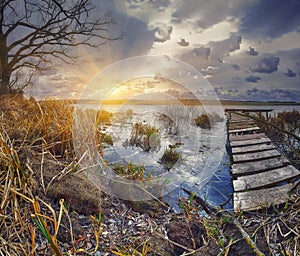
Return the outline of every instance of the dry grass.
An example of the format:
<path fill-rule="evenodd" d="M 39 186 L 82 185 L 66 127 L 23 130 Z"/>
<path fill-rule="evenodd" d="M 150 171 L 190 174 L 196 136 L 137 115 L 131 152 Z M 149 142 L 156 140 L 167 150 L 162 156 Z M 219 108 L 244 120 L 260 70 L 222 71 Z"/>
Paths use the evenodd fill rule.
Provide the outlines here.
<path fill-rule="evenodd" d="M 45 189 L 42 171 L 43 167 L 43 156 L 47 154 L 57 161 L 62 159 L 66 162 L 74 163 L 74 152 L 72 142 L 72 106 L 66 102 L 50 100 L 38 102 L 32 99 L 28 101 L 20 96 L 16 97 L 6 96 L 0 98 L 0 199 L 0 255 L 63 255 L 57 237 L 63 213 L 68 217 L 68 212 L 61 200 L 59 212 L 55 212 L 51 205 L 38 198 L 38 185 L 34 178 L 38 172 L 41 178 L 41 185 Z M 98 238 L 101 231 L 98 218 L 92 219 L 94 230 L 94 235 Z M 34 170 L 33 165 L 35 155 L 42 159 L 40 167 Z M 84 249 L 79 248 L 67 253 L 74 256 L 79 252 L 84 252 Z M 70 222 L 71 237 L 72 239 L 72 226 Z M 85 253 L 92 254 L 95 250 Z"/>
<path fill-rule="evenodd" d="M 0 255 L 26 255 L 30 252 L 33 252 L 35 247 L 32 237 L 35 237 L 35 228 L 28 222 L 29 216 L 29 205 L 13 191 L 16 191 L 21 194 L 29 197 L 33 197 L 32 190 L 33 185 L 32 178 L 32 173 L 27 168 L 23 168 L 16 150 L 12 146 L 11 141 L 7 134 L 1 132 L 0 136 L 0 163 L 1 167 L 0 184 L 0 195 L 1 199 L 0 212 Z"/>
<path fill-rule="evenodd" d="M 15 100 L 6 97 L 0 99 L 0 255 L 93 255 L 98 249 L 99 237 L 102 231 L 100 217 L 91 217 L 93 233 L 96 245 L 87 252 L 83 247 L 76 246 L 72 232 L 72 225 L 69 213 L 62 200 L 57 210 L 45 199 L 41 199 L 42 191 L 47 190 L 47 184 L 43 184 L 43 156 L 51 156 L 54 161 L 61 161 L 65 162 L 65 171 L 71 170 L 76 163 L 72 139 L 72 106 L 63 101 L 53 101 L 37 102 L 33 100 L 28 101 L 22 98 Z M 270 254 L 279 255 L 298 255 L 300 250 L 300 210 L 299 187 L 293 191 L 290 202 L 284 208 L 275 208 L 270 212 L 249 215 L 239 216 L 244 229 L 250 234 L 250 238 L 258 244 L 261 239 L 265 240 Z M 149 255 L 149 249 L 154 250 L 150 243 L 154 241 L 150 240 L 135 248 L 127 247 L 113 248 L 117 255 L 123 255 L 132 252 L 136 255 Z M 70 240 L 71 248 L 66 248 L 58 239 L 61 229 L 63 216 L 67 218 L 70 232 Z M 230 236 L 222 245 L 222 251 L 219 255 L 230 255 L 231 250 L 237 245 L 239 240 L 232 240 Z M 214 236 L 214 223 L 208 221 L 207 230 Z M 40 166 L 33 165 L 36 156 L 40 160 Z M 41 184 L 37 184 L 35 177 L 39 173 Z M 249 228 L 252 223 L 256 223 L 252 232 Z M 200 222 L 198 214 L 195 222 Z M 188 219 L 185 223 L 189 224 L 192 220 Z M 170 244 L 175 242 L 166 239 Z M 191 216 L 186 214 L 186 219 Z M 216 238 L 220 238 L 216 232 Z M 162 240 L 166 237 L 162 235 Z"/>

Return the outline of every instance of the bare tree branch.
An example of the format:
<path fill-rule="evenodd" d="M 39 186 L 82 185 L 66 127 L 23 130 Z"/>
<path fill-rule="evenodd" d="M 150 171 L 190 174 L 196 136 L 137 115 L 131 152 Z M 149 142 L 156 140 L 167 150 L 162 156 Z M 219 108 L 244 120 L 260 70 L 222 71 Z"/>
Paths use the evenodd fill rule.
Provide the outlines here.
<path fill-rule="evenodd" d="M 15 89 L 17 85 L 21 88 L 25 88 L 31 81 L 25 82 L 26 86 L 20 86 L 20 72 L 23 68 L 41 72 L 53 68 L 52 60 L 56 59 L 72 65 L 77 56 L 70 50 L 81 45 L 92 47 L 97 47 L 103 45 L 108 41 L 121 39 L 121 36 L 112 36 L 109 32 L 114 23 L 114 19 L 110 13 L 105 13 L 99 18 L 91 15 L 96 8 L 90 4 L 90 0 L 42 0 L 38 1 L 26 0 L 2 0 L 0 4 L 0 93 Z M 31 74 L 27 76 L 31 80 L 33 76 Z"/>

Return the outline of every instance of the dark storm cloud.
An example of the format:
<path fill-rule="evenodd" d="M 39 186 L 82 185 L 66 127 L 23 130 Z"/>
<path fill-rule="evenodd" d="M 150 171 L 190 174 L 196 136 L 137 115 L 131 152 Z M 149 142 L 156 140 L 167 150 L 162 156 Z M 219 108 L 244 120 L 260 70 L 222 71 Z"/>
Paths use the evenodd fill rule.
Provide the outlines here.
<path fill-rule="evenodd" d="M 234 70 L 239 71 L 240 70 L 240 66 L 236 64 L 232 64 L 231 66 Z"/>
<path fill-rule="evenodd" d="M 283 73 L 288 77 L 296 77 L 297 74 L 292 70 L 288 68 L 286 73 Z"/>
<path fill-rule="evenodd" d="M 193 55 L 196 57 L 202 57 L 207 60 L 208 60 L 208 58 L 210 55 L 211 49 L 207 47 L 197 47 L 199 48 L 194 48 L 192 51 Z"/>
<path fill-rule="evenodd" d="M 147 54 L 152 47 L 155 39 L 153 33 L 153 28 L 149 30 L 148 24 L 144 21 L 137 17 L 129 15 L 121 10 L 118 4 L 122 1 L 102 0 L 103 1 L 94 0 L 93 4 L 96 6 L 97 13 L 108 12 L 114 17 L 116 23 L 111 29 L 115 35 L 122 35 L 122 39 L 111 42 L 108 44 L 99 48 L 95 51 L 91 51 L 94 60 L 99 58 L 100 62 L 105 63 L 104 65 L 108 65 L 112 63 L 121 59 L 138 55 L 142 55 Z M 147 1 L 143 0 L 127 0 L 122 2 L 122 8 L 126 4 L 133 9 L 142 8 Z"/>
<path fill-rule="evenodd" d="M 233 84 L 235 84 L 235 85 L 240 83 L 241 79 L 237 76 L 236 76 L 232 78 Z"/>
<path fill-rule="evenodd" d="M 286 89 L 268 89 L 254 88 L 250 88 L 244 92 L 237 90 L 228 89 L 226 93 L 226 91 L 216 90 L 216 92 L 220 99 L 240 100 L 251 101 L 290 101 L 299 102 L 300 96 L 300 91 L 298 90 Z"/>
<path fill-rule="evenodd" d="M 177 42 L 177 44 L 184 47 L 189 46 L 189 42 L 187 41 L 183 38 L 181 38 L 180 41 Z"/>
<path fill-rule="evenodd" d="M 279 57 L 271 56 L 267 56 L 269 57 L 264 57 L 259 63 L 258 65 L 250 68 L 250 69 L 252 72 L 263 73 L 272 73 L 278 71 L 279 61 L 280 63 L 280 59 Z"/>
<path fill-rule="evenodd" d="M 262 79 L 258 76 L 249 75 L 251 76 L 247 76 L 245 79 L 245 81 L 253 83 L 255 83 L 260 82 L 258 81 Z"/>
<path fill-rule="evenodd" d="M 278 89 L 280 88 L 274 89 L 263 89 L 251 88 L 253 89 L 248 89 L 245 96 L 241 96 L 245 98 L 243 99 L 250 100 L 255 100 L 260 101 L 258 100 L 271 101 L 292 101 L 299 102 L 300 96 L 300 91 L 296 90 L 286 89 Z"/>
<path fill-rule="evenodd" d="M 215 24 L 224 20 L 228 16 L 228 12 L 230 8 L 227 1 L 218 1 L 196 0 L 188 0 L 190 1 L 182 0 L 180 1 L 176 0 L 176 11 L 174 11 L 172 15 L 173 21 L 179 23 L 187 19 L 198 17 L 197 26 L 203 29 L 210 27 Z"/>
<path fill-rule="evenodd" d="M 280 0 L 264 0 L 256 2 L 251 6 L 246 9 L 246 13 L 241 19 L 241 26 L 242 32 L 256 36 L 254 37 L 260 36 L 265 38 L 266 37 L 276 38 L 286 33 L 294 31 L 300 31 L 300 0 L 290 0 L 286 1 Z"/>
<path fill-rule="evenodd" d="M 153 31 L 154 33 L 155 41 L 160 42 L 164 42 L 168 40 L 170 40 L 170 36 L 172 32 L 173 28 L 172 26 L 169 26 L 165 24 L 158 24 Z"/>
<path fill-rule="evenodd" d="M 114 42 L 115 49 L 117 49 L 113 54 L 118 54 L 117 58 L 123 58 L 146 53 L 151 49 L 155 39 L 153 33 L 153 31 L 148 29 L 148 25 L 144 22 L 138 18 L 119 15 L 118 19 L 121 25 L 120 27 L 120 31 L 125 31 L 125 34 L 121 40 Z"/>
<path fill-rule="evenodd" d="M 224 57 L 230 56 L 229 55 L 229 53 L 232 52 L 236 51 L 240 49 L 240 45 L 242 41 L 242 36 L 237 34 L 233 34 L 235 33 L 231 34 L 230 38 L 226 39 L 222 41 L 211 42 L 209 45 L 212 49 L 212 54 L 217 58 L 221 59 Z"/>
<path fill-rule="evenodd" d="M 222 58 L 217 58 L 217 62 L 222 64 L 225 63 L 225 59 L 224 61 Z"/>
<path fill-rule="evenodd" d="M 258 55 L 258 51 L 256 51 L 253 47 L 249 47 L 249 51 L 246 52 L 251 56 L 255 56 Z"/>

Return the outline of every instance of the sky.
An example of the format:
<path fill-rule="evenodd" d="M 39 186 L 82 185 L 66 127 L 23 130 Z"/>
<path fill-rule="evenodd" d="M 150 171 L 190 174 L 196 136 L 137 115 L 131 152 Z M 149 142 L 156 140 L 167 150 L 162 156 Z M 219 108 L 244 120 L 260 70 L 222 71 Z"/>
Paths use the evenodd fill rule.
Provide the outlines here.
<path fill-rule="evenodd" d="M 54 71 L 37 78 L 33 87 L 27 89 L 27 93 L 39 97 L 45 97 L 78 98 L 91 80 L 107 67 L 122 60 L 139 56 L 164 56 L 178 60 L 197 69 L 211 85 L 220 99 L 234 100 L 277 101 L 300 101 L 300 0 L 294 0 L 199 0 L 93 0 L 96 8 L 92 15 L 99 15 L 108 10 L 115 18 L 115 24 L 110 27 L 111 36 L 122 34 L 122 39 L 110 42 L 98 48 L 88 48 L 80 47 L 76 50 L 80 56 L 78 66 L 63 66 Z M 153 83 L 147 78 L 142 84 L 153 88 Z M 165 89 L 165 84 L 162 79 L 160 86 L 155 77 L 155 84 Z M 134 82 L 139 80 L 133 77 Z"/>

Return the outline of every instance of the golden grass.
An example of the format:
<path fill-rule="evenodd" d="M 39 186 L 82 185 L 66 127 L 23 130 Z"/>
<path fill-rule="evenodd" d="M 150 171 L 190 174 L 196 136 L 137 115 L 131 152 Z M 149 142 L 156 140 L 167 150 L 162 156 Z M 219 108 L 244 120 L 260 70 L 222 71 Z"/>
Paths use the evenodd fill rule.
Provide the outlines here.
<path fill-rule="evenodd" d="M 68 102 L 51 100 L 39 102 L 32 99 L 30 101 L 18 96 L 17 100 L 12 97 L 0 97 L 0 198 L 0 255 L 34 255 L 45 254 L 63 255 L 57 239 L 63 213 L 68 217 L 68 213 L 62 201 L 60 203 L 60 210 L 57 214 L 52 206 L 37 197 L 37 184 L 34 178 L 34 174 L 42 169 L 42 166 L 37 170 L 32 168 L 32 161 L 35 155 L 44 155 L 45 152 L 52 155 L 53 159 L 62 159 L 65 161 L 74 162 L 74 153 L 72 141 L 72 129 L 73 121 L 72 116 L 73 108 Z M 97 240 L 101 232 L 100 224 L 96 217 L 92 221 L 94 229 L 94 234 Z M 96 251 L 98 246 L 98 240 L 97 245 L 91 252 L 85 251 L 81 248 L 68 252 L 68 255 L 75 255 L 79 252 L 83 252 L 90 255 Z M 41 249 L 41 243 L 49 245 Z M 72 236 L 72 226 L 70 222 L 71 238 Z"/>

